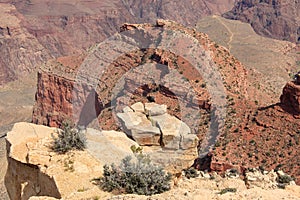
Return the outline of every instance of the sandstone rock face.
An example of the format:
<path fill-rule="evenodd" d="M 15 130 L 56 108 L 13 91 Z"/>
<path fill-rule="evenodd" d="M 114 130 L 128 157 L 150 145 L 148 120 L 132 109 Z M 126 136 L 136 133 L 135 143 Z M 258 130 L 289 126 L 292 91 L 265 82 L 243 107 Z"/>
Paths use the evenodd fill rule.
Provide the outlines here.
<path fill-rule="evenodd" d="M 299 22 L 300 12 L 299 14 L 300 5 L 299 1 L 281 1 L 279 0 L 267 1 L 247 0 L 238 1 L 231 11 L 223 15 L 227 18 L 241 20 L 241 21 L 250 23 L 256 32 L 261 35 L 283 40 L 287 40 L 295 43 L 300 41 L 300 35 Z"/>
<path fill-rule="evenodd" d="M 87 129 L 87 151 L 73 151 L 63 155 L 55 154 L 50 148 L 52 138 L 52 134 L 56 134 L 56 128 L 52 128 L 28 123 L 17 123 L 7 135 L 8 169 L 5 178 L 5 184 L 11 200 L 26 200 L 33 196 L 47 196 L 57 198 L 72 199 L 91 198 L 98 193 L 103 194 L 99 196 L 104 198 L 107 194 L 100 192 L 99 188 L 91 183 L 92 179 L 101 176 L 104 165 L 114 163 L 118 164 L 124 157 L 129 155 L 134 156 L 130 148 L 133 145 L 138 146 L 138 144 L 128 138 L 124 133 L 112 131 L 105 131 L 101 132 L 91 129 Z M 88 195 L 84 192 L 89 190 Z"/>
<path fill-rule="evenodd" d="M 300 113 L 300 85 L 298 85 L 294 82 L 288 82 L 285 87 L 284 86 L 283 92 L 280 98 L 280 101 L 283 107 L 284 107 L 291 113 L 299 115 Z"/>
<path fill-rule="evenodd" d="M 135 112 L 137 112 L 144 113 L 145 111 L 145 107 L 143 103 L 139 102 L 136 103 L 129 107 Z"/>
<path fill-rule="evenodd" d="M 14 127 L 11 132 L 7 133 L 7 145 L 8 165 L 8 169 L 5 178 L 5 183 L 10 199 L 14 200 L 21 199 L 27 199 L 31 196 L 38 195 L 36 194 L 45 195 L 49 195 L 58 198 L 62 197 L 61 196 L 55 183 L 53 177 L 43 172 L 36 166 L 33 164 L 41 164 L 47 166 L 51 157 L 50 153 L 43 153 L 39 155 L 42 152 L 33 151 L 29 151 L 30 148 L 34 148 L 37 142 L 41 139 L 50 134 L 54 132 L 54 129 L 49 128 L 42 126 L 37 126 L 33 124 L 21 123 L 17 123 Z M 29 156 L 29 153 L 34 155 Z"/>
<path fill-rule="evenodd" d="M 124 130 L 127 134 L 127 135 L 131 137 L 137 142 L 141 145 L 155 145 L 159 146 L 160 144 L 160 130 L 157 128 L 152 126 L 150 121 L 147 118 L 145 114 L 138 112 L 127 112 L 123 113 L 118 113 L 117 115 L 121 122 Z"/>
<path fill-rule="evenodd" d="M 110 164 L 114 163 L 117 165 L 119 164 L 121 160 L 127 156 L 131 156 L 134 157 L 134 155 L 130 147 L 134 146 L 138 147 L 140 145 L 134 141 L 128 138 L 125 133 L 121 132 L 113 131 L 101 131 L 101 132 L 94 129 L 89 129 L 88 127 L 86 135 L 87 139 L 87 150 L 90 154 L 94 156 L 100 164 L 101 167 L 105 165 L 106 164 Z"/>
<path fill-rule="evenodd" d="M 154 116 L 149 116 L 149 118 L 153 124 L 159 128 L 162 134 L 162 142 L 165 148 L 176 149 L 183 149 L 184 143 L 188 137 L 191 132 L 190 128 L 183 122 L 178 119 L 177 118 L 166 113 L 165 114 Z M 194 147 L 193 144 L 192 147 Z"/>
<path fill-rule="evenodd" d="M 146 115 L 151 116 L 163 115 L 164 114 L 167 112 L 167 106 L 165 105 L 160 105 L 153 103 L 146 103 L 145 106 L 145 111 Z"/>
<path fill-rule="evenodd" d="M 204 130 L 198 131 L 199 125 L 190 118 L 192 111 L 200 109 L 203 114 L 203 118 L 205 118 L 205 113 L 211 109 L 210 94 L 206 91 L 210 84 L 206 85 L 201 73 L 193 68 L 187 61 L 181 57 L 170 52 L 162 51 L 154 49 L 149 49 L 144 51 L 138 51 L 126 54 L 113 62 L 109 59 L 104 59 L 105 64 L 110 65 L 109 69 L 105 70 L 102 77 L 95 77 L 95 73 L 86 68 L 82 75 L 93 82 L 98 82 L 96 91 L 97 101 L 94 100 L 94 104 L 99 104 L 93 108 L 98 109 L 99 113 L 103 111 L 103 106 L 111 104 L 114 85 L 123 78 L 125 83 L 124 92 L 129 96 L 135 96 L 139 98 L 144 98 L 144 93 L 147 97 L 156 90 L 157 101 L 162 101 L 161 104 L 166 104 L 171 109 L 172 114 L 183 120 L 191 128 L 193 133 L 207 132 Z M 245 84 L 245 71 L 240 63 L 233 57 L 229 53 L 226 49 L 218 46 L 208 39 L 207 35 L 195 31 L 184 27 L 171 21 L 158 22 L 165 25 L 168 29 L 181 32 L 194 38 L 207 53 L 202 53 L 203 59 L 208 61 L 203 63 L 203 66 L 212 65 L 216 63 L 217 67 L 221 69 L 220 73 L 225 77 L 226 85 L 235 85 L 229 88 L 230 92 L 237 92 L 246 89 L 241 89 Z M 45 82 L 49 82 L 49 87 L 39 87 L 36 94 L 47 93 L 51 94 L 59 88 L 61 92 L 58 96 L 65 96 L 69 95 L 68 89 L 62 89 L 76 81 L 76 71 L 83 62 L 78 62 L 75 68 L 66 67 L 61 61 L 56 64 L 48 64 L 41 72 L 41 77 L 40 81 L 42 83 L 45 75 Z M 53 114 L 53 107 L 58 107 L 53 101 L 48 98 L 38 98 L 33 117 L 33 121 L 40 124 L 48 125 L 51 121 L 54 126 L 61 124 L 62 117 L 59 118 L 55 115 L 64 116 L 72 116 L 73 114 L 66 110 L 62 109 Z M 127 78 L 124 74 L 132 74 L 131 71 L 142 66 L 145 72 L 149 71 L 148 66 L 143 61 L 160 64 L 160 67 L 155 69 L 153 73 L 144 74 L 133 80 Z M 122 28 L 123 31 L 134 30 L 144 30 L 150 33 L 154 29 L 162 26 L 149 24 L 125 24 Z M 106 119 L 99 120 L 101 128 L 108 129 L 117 128 L 108 126 L 112 123 L 111 113 L 107 112 Z M 79 110 L 84 106 L 85 98 L 80 98 L 77 104 Z M 84 95 L 77 93 L 86 89 L 79 89 L 72 92 L 76 96 L 84 97 Z M 156 85 L 157 90 L 148 81 L 153 79 L 159 81 Z M 50 83 L 60 78 L 66 84 Z M 181 111 L 178 106 L 179 100 L 186 109 Z M 93 53 L 85 59 L 97 59 Z M 66 107 L 73 107 L 72 102 L 65 102 Z M 229 70 L 233 65 L 237 69 L 232 72 Z M 47 81 L 49 74 L 54 77 L 49 81 Z M 208 128 L 206 122 L 201 129 Z M 145 83 L 141 77 L 145 77 L 147 81 Z M 122 102 L 121 97 L 115 101 Z M 82 88 L 90 86 L 82 84 Z M 137 76 L 139 71 L 133 73 Z M 52 88 L 51 85 L 59 85 Z M 66 76 L 66 71 L 70 72 Z M 61 65 L 65 67 L 56 67 Z M 96 47 L 95 52 L 98 51 Z M 169 70 L 171 72 L 166 74 Z"/>
<path fill-rule="evenodd" d="M 177 172 L 192 165 L 194 160 L 197 156 L 197 151 L 198 139 L 195 134 L 191 134 L 191 130 L 185 123 L 173 116 L 166 113 L 166 105 L 161 105 L 154 103 L 146 103 L 145 106 L 140 102 L 139 102 L 130 107 L 145 107 L 145 113 L 142 109 L 138 109 L 134 112 L 131 111 L 117 114 L 118 117 L 126 134 L 131 137 L 141 146 L 145 146 L 145 152 L 149 154 L 154 162 L 167 167 L 170 171 Z"/>
<path fill-rule="evenodd" d="M 60 127 L 62 122 L 65 120 L 73 120 L 79 123 L 85 124 L 89 121 L 91 121 L 97 116 L 97 112 L 94 108 L 100 109 L 101 107 L 98 102 L 95 106 L 96 95 L 92 88 L 85 84 L 77 90 L 75 94 L 73 90 L 75 82 L 67 79 L 61 78 L 56 76 L 51 73 L 47 73 L 38 73 L 38 79 L 37 90 L 35 98 L 36 100 L 36 104 L 34 107 L 32 121 L 37 124 L 43 124 L 48 125 L 54 127 Z M 92 109 L 91 110 L 87 110 L 82 107 L 85 105 Z M 61 92 L 54 92 L 59 91 Z"/>

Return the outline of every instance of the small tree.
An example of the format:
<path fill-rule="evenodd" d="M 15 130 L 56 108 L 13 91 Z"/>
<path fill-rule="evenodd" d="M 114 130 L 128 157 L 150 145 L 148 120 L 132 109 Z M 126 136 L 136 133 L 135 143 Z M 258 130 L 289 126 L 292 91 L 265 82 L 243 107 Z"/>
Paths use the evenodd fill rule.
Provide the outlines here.
<path fill-rule="evenodd" d="M 133 193 L 141 195 L 150 195 L 157 194 L 161 193 L 170 189 L 171 174 L 164 171 L 162 167 L 154 165 L 151 161 L 148 155 L 144 155 L 140 148 L 131 147 L 137 160 L 133 161 L 131 156 L 128 156 L 123 159 L 121 163 L 118 167 L 112 163 L 110 167 L 107 165 L 104 166 L 104 172 L 103 176 L 100 180 L 101 187 L 106 191 L 116 191 L 128 193 Z"/>
<path fill-rule="evenodd" d="M 75 128 L 74 124 L 68 121 L 64 121 L 62 125 L 62 130 L 58 130 L 58 134 L 57 137 L 56 137 L 52 135 L 53 139 L 52 148 L 55 152 L 60 153 L 65 153 L 73 149 L 80 150 L 82 150 L 86 148 L 86 144 L 85 129 L 81 128 Z"/>

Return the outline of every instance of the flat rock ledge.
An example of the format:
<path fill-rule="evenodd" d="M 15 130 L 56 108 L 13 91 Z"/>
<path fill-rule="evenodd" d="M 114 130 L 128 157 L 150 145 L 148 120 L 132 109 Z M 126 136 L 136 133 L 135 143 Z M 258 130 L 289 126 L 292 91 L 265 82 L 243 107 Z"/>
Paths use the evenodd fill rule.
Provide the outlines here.
<path fill-rule="evenodd" d="M 26 200 L 33 196 L 47 196 L 59 199 L 79 199 L 83 198 L 92 199 L 100 194 L 102 199 L 112 195 L 102 191 L 95 185 L 90 180 L 100 177 L 103 172 L 103 168 L 104 164 L 119 163 L 124 156 L 133 155 L 130 147 L 137 144 L 123 133 L 114 131 L 99 131 L 92 129 L 87 129 L 87 149 L 83 151 L 72 151 L 65 154 L 57 154 L 50 149 L 50 145 L 52 141 L 52 134 L 57 134 L 57 129 L 29 123 L 22 122 L 15 124 L 12 130 L 6 136 L 7 150 L 8 168 L 5 178 L 5 185 L 11 200 Z"/>

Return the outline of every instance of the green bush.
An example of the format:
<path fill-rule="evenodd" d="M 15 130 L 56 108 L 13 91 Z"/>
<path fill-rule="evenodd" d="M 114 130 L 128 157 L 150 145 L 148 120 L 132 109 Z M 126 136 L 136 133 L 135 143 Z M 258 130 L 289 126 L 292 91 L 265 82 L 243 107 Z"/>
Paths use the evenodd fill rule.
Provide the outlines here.
<path fill-rule="evenodd" d="M 193 167 L 183 170 L 185 173 L 185 175 L 188 179 L 193 178 L 199 177 L 199 174 L 197 170 Z"/>
<path fill-rule="evenodd" d="M 86 148 L 86 143 L 85 130 L 83 129 L 75 128 L 74 124 L 73 124 L 69 122 L 63 122 L 62 129 L 63 130 L 58 130 L 58 134 L 57 137 L 56 137 L 52 135 L 53 138 L 52 149 L 53 150 L 58 153 L 65 153 L 73 149 L 80 150 L 82 150 Z"/>
<path fill-rule="evenodd" d="M 111 164 L 111 166 L 105 165 L 103 177 L 100 178 L 100 184 L 103 190 L 111 192 L 116 191 L 120 193 L 133 193 L 141 195 L 150 195 L 157 194 L 161 193 L 170 189 L 171 174 L 164 171 L 162 167 L 157 166 L 153 164 L 148 156 L 143 154 L 140 149 L 132 148 L 135 153 L 136 160 L 134 161 L 131 156 L 128 156 L 123 159 L 121 163 L 118 167 L 114 164 Z"/>

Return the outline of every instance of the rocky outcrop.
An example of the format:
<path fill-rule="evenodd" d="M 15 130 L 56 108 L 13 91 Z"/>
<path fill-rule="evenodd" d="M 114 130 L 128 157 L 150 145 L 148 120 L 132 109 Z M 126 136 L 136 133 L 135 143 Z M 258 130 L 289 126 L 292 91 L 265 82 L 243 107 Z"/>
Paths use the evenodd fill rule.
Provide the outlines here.
<path fill-rule="evenodd" d="M 289 112 L 293 114 L 299 115 L 300 113 L 300 85 L 296 84 L 296 82 L 288 82 L 285 86 L 283 90 L 282 94 L 280 98 L 280 102 L 282 106 L 283 107 Z"/>
<path fill-rule="evenodd" d="M 17 123 L 7 135 L 7 152 L 8 166 L 5 178 L 5 183 L 9 196 L 11 200 L 26 200 L 33 196 L 45 196 L 68 199 L 78 199 L 81 197 L 91 198 L 101 191 L 97 186 L 92 184 L 91 179 L 101 176 L 104 165 L 114 163 L 119 164 L 120 160 L 129 155 L 134 156 L 130 148 L 133 145 L 138 146 L 138 144 L 128 138 L 124 133 L 113 131 L 104 131 L 100 132 L 92 129 L 87 129 L 87 150 L 83 151 L 74 151 L 63 155 L 55 153 L 50 149 L 53 135 L 57 133 L 56 128 L 52 128 L 28 123 Z M 89 190 L 88 195 L 84 192 Z"/>
<path fill-rule="evenodd" d="M 12 131 L 8 133 L 7 138 L 7 150 L 8 168 L 5 178 L 5 183 L 10 199 L 16 200 L 19 199 L 27 199 L 31 196 L 39 194 L 52 196 L 57 198 L 61 197 L 56 184 L 52 177 L 43 172 L 36 166 L 33 164 L 37 164 L 41 161 L 43 161 L 47 168 L 47 165 L 51 159 L 50 153 L 39 155 L 35 154 L 35 157 L 30 157 L 28 154 L 33 152 L 29 152 L 30 145 L 34 145 L 30 147 L 33 148 L 36 142 L 41 139 L 48 135 L 48 136 L 55 130 L 50 128 L 23 123 L 15 125 Z"/>
<path fill-rule="evenodd" d="M 299 13 L 300 5 L 299 1 L 288 1 L 272 0 L 274 1 L 266 0 L 262 1 L 252 0 L 241 0 L 236 3 L 233 9 L 229 12 L 224 14 L 223 16 L 230 19 L 235 19 L 250 23 L 256 32 L 261 35 L 271 37 L 276 39 L 287 40 L 296 43 L 300 43 L 300 31 L 299 26 L 300 22 Z"/>
<path fill-rule="evenodd" d="M 123 113 L 118 113 L 117 115 L 124 131 L 128 136 L 132 138 L 141 146 L 147 146 L 144 151 L 150 155 L 150 156 L 155 163 L 165 166 L 169 170 L 176 173 L 191 166 L 198 155 L 197 149 L 198 143 L 198 139 L 195 134 L 191 134 L 191 130 L 186 124 L 175 117 L 168 114 L 167 111 L 166 105 L 161 105 L 154 103 L 146 103 L 144 106 L 141 102 L 137 102 L 130 107 L 125 107 Z"/>
<path fill-rule="evenodd" d="M 49 64 L 41 70 L 40 75 L 39 84 L 44 87 L 38 87 L 37 94 L 48 93 L 55 93 L 60 87 L 60 93 L 55 96 L 65 97 L 69 95 L 68 89 L 64 89 L 69 83 L 79 81 L 76 76 L 79 70 L 88 70 L 82 74 L 84 79 L 88 79 L 93 83 L 97 83 L 94 96 L 98 99 L 91 98 L 91 102 L 93 113 L 99 114 L 99 123 L 101 128 L 106 129 L 117 129 L 114 122 L 111 110 L 116 108 L 118 112 L 123 109 L 125 104 L 132 104 L 138 101 L 146 102 L 150 99 L 154 99 L 157 103 L 166 104 L 170 113 L 181 119 L 190 127 L 192 132 L 201 134 L 206 132 L 208 117 L 207 113 L 211 108 L 210 96 L 206 89 L 210 87 L 215 87 L 215 80 L 211 77 L 206 77 L 209 83 L 205 83 L 202 75 L 208 76 L 208 72 L 202 74 L 198 71 L 184 58 L 171 52 L 151 48 L 132 52 L 128 52 L 117 59 L 113 61 L 109 59 L 100 59 L 104 64 L 110 66 L 101 75 L 101 77 L 94 77 L 95 73 L 87 71 L 93 69 L 88 69 L 78 68 L 83 63 L 79 61 L 74 68 L 66 65 L 59 61 L 55 64 Z M 247 84 L 245 78 L 246 72 L 242 65 L 233 57 L 229 53 L 226 49 L 217 45 L 208 39 L 208 36 L 170 21 L 160 20 L 155 25 L 149 24 L 126 24 L 121 28 L 123 32 L 131 30 L 136 31 L 142 30 L 155 35 L 154 29 L 157 28 L 169 29 L 171 31 L 177 31 L 193 38 L 197 41 L 206 53 L 202 53 L 203 61 L 198 62 L 209 68 L 216 64 L 216 68 L 220 69 L 220 75 L 216 78 L 224 77 L 225 86 L 229 93 L 236 93 L 247 90 L 243 87 Z M 57 118 L 56 115 L 65 116 L 73 116 L 70 110 L 64 110 L 55 104 L 57 103 L 40 95 L 36 95 L 37 97 L 36 104 L 34 109 L 33 120 L 36 123 L 47 125 L 51 122 L 55 126 L 60 126 L 62 118 Z M 192 111 L 200 107 L 201 119 L 206 123 L 195 124 L 193 119 L 190 118 Z M 70 101 L 63 107 L 78 107 L 79 113 L 74 114 L 80 115 L 80 109 L 84 107 L 86 99 L 82 99 L 75 105 Z M 89 62 L 90 59 L 97 59 L 99 48 L 95 48 L 91 53 L 86 56 L 85 62 Z M 122 86 L 123 91 L 118 91 L 114 90 L 121 80 L 125 82 Z M 53 84 L 48 81 L 48 76 L 52 76 L 51 80 L 61 79 L 64 84 L 58 82 Z M 74 96 L 82 96 L 82 94 L 76 94 L 82 90 L 80 88 L 72 91 Z M 117 96 L 117 99 L 112 99 L 114 95 L 127 95 L 127 99 Z M 52 118 L 53 108 L 58 108 Z M 151 73 L 144 74 L 140 72 L 150 71 L 151 67 Z M 118 107 L 111 104 L 112 102 L 122 106 Z M 186 109 L 180 110 L 180 102 L 181 104 Z M 159 65 L 159 67 L 155 67 L 152 63 Z M 234 67 L 234 71 L 228 70 Z M 51 87 L 56 84 L 58 87 Z M 222 97 L 218 101 L 222 101 Z M 88 88 L 88 86 L 81 86 Z"/>
<path fill-rule="evenodd" d="M 79 123 L 79 124 L 83 123 L 87 124 L 84 120 L 89 121 L 89 122 L 97 116 L 96 111 L 94 110 L 85 110 L 84 113 L 81 113 L 81 120 L 78 115 L 73 114 L 80 112 L 85 104 L 90 107 L 100 109 L 102 105 L 96 104 L 96 94 L 92 88 L 85 84 L 82 85 L 82 87 L 78 87 L 76 94 L 73 90 L 75 83 L 74 81 L 61 77 L 56 76 L 50 73 L 42 72 L 44 73 L 38 72 L 38 78 L 37 91 L 35 96 L 36 104 L 33 111 L 33 123 L 39 124 L 43 124 L 48 125 L 52 127 L 60 127 L 63 121 L 68 120 L 73 120 Z"/>
<path fill-rule="evenodd" d="M 258 90 L 248 83 L 246 69 L 225 49 L 210 41 L 206 35 L 184 27 L 173 22 L 160 20 L 155 25 L 149 24 L 126 24 L 122 27 L 122 31 L 135 30 L 141 30 L 151 34 L 153 29 L 162 28 L 179 31 L 194 38 L 205 50 L 203 55 L 205 59 L 212 58 L 201 64 L 218 68 L 225 90 L 225 94 L 217 99 L 217 102 L 227 101 L 226 108 L 226 116 L 220 118 L 212 103 L 208 88 L 217 83 L 214 78 L 206 79 L 211 80 L 205 83 L 203 77 L 184 58 L 169 52 L 156 49 L 141 50 L 127 53 L 114 61 L 104 58 L 104 64 L 108 64 L 108 70 L 104 71 L 100 78 L 95 76 L 95 68 L 85 72 L 86 77 L 81 77 L 98 82 L 95 93 L 89 101 L 84 100 L 85 95 L 75 93 L 82 90 L 73 90 L 73 98 L 80 95 L 80 103 L 76 105 L 79 109 L 79 115 L 78 119 L 87 117 L 80 117 L 80 113 L 86 113 L 88 117 L 90 113 L 99 113 L 98 117 L 97 121 L 102 129 L 116 130 L 120 127 L 116 122 L 116 113 L 121 112 L 124 108 L 137 102 L 144 102 L 155 101 L 155 103 L 167 105 L 167 112 L 180 119 L 190 127 L 192 133 L 196 133 L 200 141 L 200 151 L 206 152 L 211 151 L 212 155 L 211 162 L 208 166 L 212 169 L 223 172 L 233 166 L 257 167 L 262 165 L 267 171 L 281 166 L 284 171 L 296 177 L 296 183 L 299 183 L 299 168 L 298 164 L 299 156 L 295 150 L 299 147 L 299 139 L 298 132 L 300 124 L 299 119 L 287 112 L 278 105 L 273 105 L 259 108 L 254 101 L 256 93 L 248 92 Z M 76 68 L 64 67 L 58 63 L 57 65 L 48 65 L 48 69 L 41 71 L 41 74 L 49 74 L 57 79 L 64 80 L 52 89 L 52 83 L 47 83 L 50 87 L 39 87 L 37 93 L 51 94 L 57 91 L 63 91 L 56 95 L 64 99 L 68 94 L 64 88 L 71 82 L 85 83 L 84 81 L 76 79 Z M 68 111 L 58 107 L 55 101 L 51 101 L 47 98 L 38 98 L 35 109 L 40 110 L 34 114 L 33 119 L 41 119 L 37 122 L 47 125 L 48 120 L 58 121 L 53 125 L 59 125 L 61 119 L 56 119 L 46 113 L 52 113 L 53 108 L 57 108 L 57 115 L 64 116 Z M 158 141 L 157 129 L 153 128 L 146 138 L 148 143 L 156 144 L 156 148 L 161 152 L 161 147 Z M 193 118 L 188 118 L 190 109 L 198 108 L 201 116 L 197 124 Z M 97 60 L 97 56 L 103 55 L 97 47 L 93 53 L 87 56 L 88 60 L 93 58 Z M 192 87 L 196 95 L 190 95 L 184 82 Z M 177 82 L 176 71 L 181 72 L 185 78 L 181 78 L 181 82 Z M 179 101 L 187 104 L 182 108 L 189 108 L 182 112 Z M 167 158 L 162 154 L 157 154 L 157 158 Z M 283 150 L 279 154 L 275 146 Z M 66 102 L 71 107 L 75 105 L 71 102 Z M 68 112 L 66 116 L 72 116 L 75 114 Z M 211 122 L 215 123 L 215 127 L 210 127 Z M 134 109 L 141 110 L 141 105 Z M 143 78 L 150 80 L 144 83 Z M 152 64 L 159 64 L 159 68 Z M 127 111 L 134 110 L 127 107 Z M 152 72 L 145 74 L 140 72 Z M 164 81 L 165 80 L 176 80 L 176 81 Z M 82 87 L 89 88 L 83 84 Z M 193 126 L 197 125 L 196 130 Z M 149 147 L 145 146 L 145 150 Z"/>
<path fill-rule="evenodd" d="M 274 170 L 268 171 L 264 171 L 254 168 L 249 168 L 245 174 L 245 181 L 247 185 L 248 183 L 248 187 L 259 187 L 265 189 L 285 188 L 288 185 L 295 185 L 295 182 L 294 182 L 292 177 L 282 171 L 277 171 L 275 172 Z"/>

